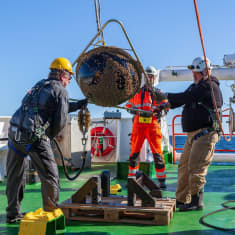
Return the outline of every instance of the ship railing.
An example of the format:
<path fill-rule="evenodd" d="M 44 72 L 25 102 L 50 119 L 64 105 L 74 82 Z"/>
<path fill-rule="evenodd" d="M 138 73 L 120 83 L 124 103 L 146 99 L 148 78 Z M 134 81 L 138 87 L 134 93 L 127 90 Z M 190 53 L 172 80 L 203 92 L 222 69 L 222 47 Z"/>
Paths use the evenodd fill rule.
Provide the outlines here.
<path fill-rule="evenodd" d="M 176 142 L 175 137 L 178 136 L 185 136 L 188 134 L 186 133 L 180 132 L 176 132 L 175 127 L 177 125 L 182 125 L 180 124 L 175 122 L 176 119 L 182 117 L 182 115 L 175 115 L 172 120 L 172 145 L 173 161 L 174 165 L 176 161 L 176 154 L 178 157 L 179 153 L 175 152 L 178 150 L 181 151 L 184 149 L 182 148 L 177 148 L 176 146 Z M 215 151 L 216 152 L 228 152 L 235 153 L 235 149 L 224 149 L 226 148 L 220 149 L 216 148 Z M 223 114 L 222 117 L 225 118 L 229 118 L 230 116 L 231 115 L 227 115 Z M 229 110 L 229 108 L 224 110 L 221 112 L 225 112 Z M 229 133 L 225 133 L 226 137 L 227 136 L 231 135 Z M 232 136 L 235 136 L 235 134 L 232 134 Z"/>

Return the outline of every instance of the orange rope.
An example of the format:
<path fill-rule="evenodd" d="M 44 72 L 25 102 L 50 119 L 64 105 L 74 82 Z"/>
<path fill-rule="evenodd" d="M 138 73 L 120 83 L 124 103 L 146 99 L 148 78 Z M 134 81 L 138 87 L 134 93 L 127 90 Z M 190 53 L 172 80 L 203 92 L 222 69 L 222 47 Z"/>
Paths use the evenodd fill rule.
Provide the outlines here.
<path fill-rule="evenodd" d="M 214 91 L 212 85 L 212 81 L 210 75 L 207 61 L 206 56 L 206 55 L 203 38 L 201 26 L 200 21 L 199 13 L 198 9 L 197 2 L 198 1 L 194 0 L 194 4 L 197 20 L 198 27 L 200 36 L 201 42 L 202 47 L 204 56 L 204 60 L 206 64 L 206 68 L 208 76 L 210 83 L 210 85 L 212 97 L 214 109 L 216 110 L 216 117 L 218 121 L 220 129 L 224 138 L 226 141 L 230 141 L 232 137 L 232 122 L 229 123 L 231 123 L 230 128 L 230 134 L 229 138 L 226 137 L 223 129 L 219 113 L 218 112 L 218 108 L 216 103 Z M 232 114 L 232 110 L 230 107 L 230 115 Z"/>

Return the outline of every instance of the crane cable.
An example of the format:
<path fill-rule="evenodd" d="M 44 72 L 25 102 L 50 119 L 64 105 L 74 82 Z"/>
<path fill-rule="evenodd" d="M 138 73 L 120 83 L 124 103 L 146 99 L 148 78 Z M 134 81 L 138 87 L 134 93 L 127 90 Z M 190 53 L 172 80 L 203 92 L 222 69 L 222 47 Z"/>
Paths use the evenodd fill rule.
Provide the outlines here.
<path fill-rule="evenodd" d="M 100 0 L 94 0 L 95 7 L 96 19 L 97 27 L 97 31 L 99 32 L 101 28 L 101 11 L 100 4 Z M 100 42 L 102 42 L 104 46 L 104 43 L 105 45 L 103 30 L 100 35 L 101 38 Z"/>
<path fill-rule="evenodd" d="M 100 0 L 94 0 L 95 10 L 96 15 L 97 31 L 99 32 L 101 28 L 101 13 Z M 147 79 L 147 84 L 149 88 L 152 92 L 155 99 L 158 100 L 152 86 L 150 81 L 146 73 L 145 72 L 144 68 L 141 65 L 144 74 Z M 95 47 L 98 43 L 102 42 L 104 47 L 106 44 L 104 40 L 104 37 L 103 30 L 100 34 L 101 40 L 97 42 L 96 41 Z M 137 59 L 138 61 L 138 56 Z"/>
<path fill-rule="evenodd" d="M 194 0 L 194 4 L 197 21 L 200 37 L 202 47 L 203 51 L 204 59 L 206 66 L 206 68 L 210 84 L 211 92 L 213 103 L 214 108 L 216 112 L 216 117 L 219 124 L 220 129 L 224 138 L 226 141 L 230 141 L 232 137 L 232 123 L 230 120 L 230 134 L 229 138 L 226 138 L 222 125 L 220 116 L 218 110 L 218 108 L 216 102 L 214 91 L 212 86 L 212 82 L 211 77 L 209 71 L 208 65 L 206 57 L 206 55 L 203 38 L 201 26 L 200 21 L 199 12 L 196 0 Z M 232 115 L 232 109 L 230 106 L 230 115 Z M 230 119 L 233 120 L 233 118 Z"/>

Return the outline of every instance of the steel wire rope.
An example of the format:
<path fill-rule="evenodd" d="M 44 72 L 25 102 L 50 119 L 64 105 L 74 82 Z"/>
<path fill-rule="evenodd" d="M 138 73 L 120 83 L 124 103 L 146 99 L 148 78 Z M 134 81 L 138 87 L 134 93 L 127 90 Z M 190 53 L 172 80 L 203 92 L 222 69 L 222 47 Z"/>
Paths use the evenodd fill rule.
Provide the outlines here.
<path fill-rule="evenodd" d="M 101 26 L 101 13 L 100 0 L 95 0 L 94 1 L 95 6 L 96 20 L 97 26 L 97 30 L 99 33 Z M 103 30 L 100 35 L 101 39 L 101 43 L 102 41 L 104 46 L 104 43 L 105 45 L 104 38 Z M 96 2 L 98 1 L 98 3 Z M 97 6 L 98 5 L 98 8 Z"/>
<path fill-rule="evenodd" d="M 138 56 L 137 55 L 123 26 L 120 22 L 114 19 L 112 19 L 106 22 L 105 25 L 101 26 L 101 13 L 100 0 L 98 0 L 94 0 L 95 10 L 96 16 L 97 30 L 98 32 L 96 36 L 94 37 L 90 43 L 91 45 L 93 41 L 94 41 L 96 37 L 100 35 L 101 39 L 101 40 L 95 43 L 95 47 L 99 42 L 102 42 L 104 47 L 106 43 L 105 43 L 104 39 L 103 30 L 104 28 L 109 22 L 114 21 L 118 23 L 121 27 L 131 47 L 131 49 L 128 49 L 132 51 L 136 57 L 137 61 L 140 63 L 142 72 L 147 79 L 147 83 L 150 90 L 152 91 L 153 95 L 153 96 L 156 100 L 158 103 L 158 100 L 153 88 L 153 87 L 140 61 Z M 86 49 L 90 46 L 87 46 L 87 47 L 82 53 L 75 61 L 72 65 L 73 67 L 84 52 L 85 54 Z M 127 49 L 123 49 L 126 50 L 128 50 Z M 98 1 L 98 5 L 97 2 L 97 1 Z M 114 105 L 113 107 L 115 107 Z"/>
<path fill-rule="evenodd" d="M 216 112 L 216 117 L 219 124 L 220 129 L 225 140 L 229 142 L 232 138 L 232 121 L 230 122 L 230 134 L 229 138 L 226 137 L 223 129 L 220 116 L 218 112 L 218 108 L 216 103 L 214 91 L 212 86 L 212 82 L 211 77 L 209 71 L 208 65 L 206 57 L 205 46 L 204 48 L 204 43 L 201 26 L 200 21 L 199 12 L 197 2 L 198 1 L 194 0 L 194 4 L 197 21 L 199 32 L 201 43 L 203 51 L 204 59 L 206 66 L 206 68 L 208 76 L 211 92 L 212 99 L 214 108 Z M 232 115 L 232 109 L 230 106 L 230 110 L 231 120 L 232 120 L 233 120 Z"/>

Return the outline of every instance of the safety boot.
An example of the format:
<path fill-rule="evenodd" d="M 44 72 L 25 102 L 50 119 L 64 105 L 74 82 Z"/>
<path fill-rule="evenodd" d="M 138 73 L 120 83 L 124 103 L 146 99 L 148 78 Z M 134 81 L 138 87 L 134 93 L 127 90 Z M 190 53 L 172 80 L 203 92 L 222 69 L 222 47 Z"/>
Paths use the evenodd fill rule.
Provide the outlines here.
<path fill-rule="evenodd" d="M 6 221 L 6 223 L 11 224 L 16 223 L 20 221 L 22 220 L 20 219 L 23 219 L 25 214 L 27 213 L 22 213 L 16 216 L 7 216 Z"/>
<path fill-rule="evenodd" d="M 176 201 L 176 208 L 178 208 L 183 205 L 184 205 L 184 203 L 177 200 Z"/>
<path fill-rule="evenodd" d="M 166 184 L 165 180 L 166 181 L 165 177 L 164 179 L 158 179 L 159 183 L 159 187 L 162 189 L 166 189 L 167 188 Z"/>
<path fill-rule="evenodd" d="M 192 195 L 191 201 L 190 203 L 179 206 L 179 211 L 185 211 L 202 210 L 204 208 L 203 199 L 203 191 L 199 191 L 201 192 L 196 193 L 198 194 Z"/>

